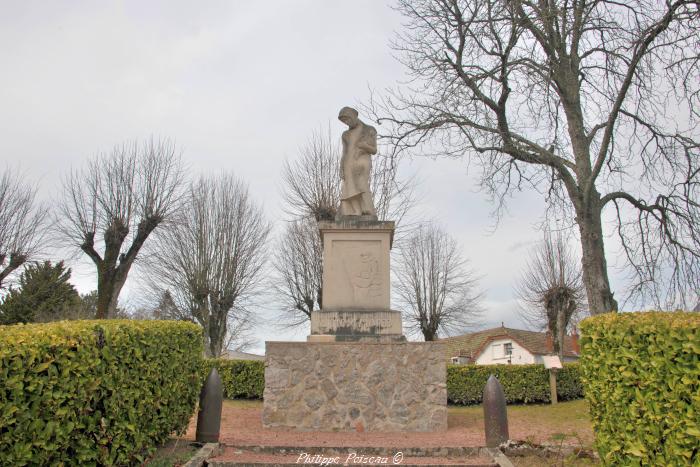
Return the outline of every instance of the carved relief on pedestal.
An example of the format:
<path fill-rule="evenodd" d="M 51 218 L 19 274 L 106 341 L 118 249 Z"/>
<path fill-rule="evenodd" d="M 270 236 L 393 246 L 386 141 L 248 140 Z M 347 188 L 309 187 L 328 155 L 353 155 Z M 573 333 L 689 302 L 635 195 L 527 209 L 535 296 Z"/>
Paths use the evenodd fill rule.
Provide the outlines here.
<path fill-rule="evenodd" d="M 366 250 L 359 252 L 359 262 L 355 261 L 345 261 L 344 265 L 354 292 L 354 298 L 356 302 L 360 303 L 374 297 L 380 297 L 382 293 L 381 287 L 382 283 L 380 272 L 379 259 L 372 251 Z"/>
<path fill-rule="evenodd" d="M 333 293 L 329 303 L 331 307 L 338 306 L 345 309 L 388 309 L 388 263 L 388 258 L 383 258 L 381 250 L 382 245 L 380 240 L 347 240 L 333 239 L 330 253 L 326 259 L 328 268 L 325 274 L 324 289 L 329 286 Z"/>

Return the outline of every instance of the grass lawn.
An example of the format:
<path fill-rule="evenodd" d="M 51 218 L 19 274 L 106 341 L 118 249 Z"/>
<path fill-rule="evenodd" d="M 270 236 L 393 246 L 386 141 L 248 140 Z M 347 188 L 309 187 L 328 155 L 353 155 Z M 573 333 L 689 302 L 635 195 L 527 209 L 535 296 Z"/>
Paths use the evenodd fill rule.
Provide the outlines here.
<path fill-rule="evenodd" d="M 144 464 L 150 467 L 173 467 L 182 465 L 190 459 L 198 449 L 197 447 L 191 445 L 189 441 L 181 439 L 170 439 L 167 443 L 157 449 L 153 456 Z"/>
<path fill-rule="evenodd" d="M 507 407 L 510 433 L 512 439 L 539 444 L 544 443 L 555 446 L 560 445 L 574 446 L 585 450 L 592 451 L 593 433 L 588 413 L 588 403 L 584 400 L 574 400 L 553 405 L 549 404 L 535 405 L 512 405 Z M 555 457 L 545 458 L 530 455 L 524 457 L 508 456 L 512 463 L 518 467 L 565 466 L 580 467 L 600 465 L 597 461 L 587 458 L 577 458 L 572 455 L 561 454 Z M 448 426 L 454 426 L 465 424 L 471 424 L 483 426 L 483 406 L 448 406 Z"/>
<path fill-rule="evenodd" d="M 549 404 L 525 405 L 512 405 L 507 408 L 511 437 L 523 441 L 545 441 L 555 443 L 564 441 L 568 444 L 580 444 L 585 447 L 590 447 L 593 441 L 593 434 L 588 412 L 588 403 L 584 400 L 574 400 L 553 405 Z M 448 426 L 471 424 L 483 426 L 483 409 L 482 405 L 474 406 L 456 406 L 450 405 L 448 409 Z M 545 432 L 548 433 L 547 437 L 538 436 Z M 525 431 L 526 436 L 521 435 L 523 427 Z M 529 430 L 530 436 L 526 435 Z"/>

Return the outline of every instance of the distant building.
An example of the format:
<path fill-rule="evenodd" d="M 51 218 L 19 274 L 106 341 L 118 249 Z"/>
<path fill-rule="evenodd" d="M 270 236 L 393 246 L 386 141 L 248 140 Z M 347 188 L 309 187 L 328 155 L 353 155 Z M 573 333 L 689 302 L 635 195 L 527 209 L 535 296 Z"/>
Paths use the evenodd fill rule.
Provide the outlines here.
<path fill-rule="evenodd" d="M 446 338 L 440 340 L 446 343 L 447 351 L 446 358 L 448 363 L 488 365 L 497 364 L 543 364 L 543 356 L 553 354 L 553 342 L 550 333 L 529 331 L 502 327 L 495 328 L 453 337 Z M 563 362 L 576 362 L 579 358 L 578 336 L 574 335 L 565 337 Z"/>
<path fill-rule="evenodd" d="M 253 354 L 245 352 L 235 351 L 223 351 L 220 358 L 226 359 L 239 360 L 255 360 L 264 361 L 265 357 L 261 355 Z"/>

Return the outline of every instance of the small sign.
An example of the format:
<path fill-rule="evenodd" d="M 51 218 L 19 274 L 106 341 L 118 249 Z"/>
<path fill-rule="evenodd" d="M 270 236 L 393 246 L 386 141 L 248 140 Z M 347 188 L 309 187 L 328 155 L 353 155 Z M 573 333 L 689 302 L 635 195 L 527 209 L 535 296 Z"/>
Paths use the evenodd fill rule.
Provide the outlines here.
<path fill-rule="evenodd" d="M 562 364 L 558 355 L 549 355 L 541 357 L 543 358 L 544 365 L 546 369 L 553 369 L 551 368 L 559 369 L 563 368 Z"/>

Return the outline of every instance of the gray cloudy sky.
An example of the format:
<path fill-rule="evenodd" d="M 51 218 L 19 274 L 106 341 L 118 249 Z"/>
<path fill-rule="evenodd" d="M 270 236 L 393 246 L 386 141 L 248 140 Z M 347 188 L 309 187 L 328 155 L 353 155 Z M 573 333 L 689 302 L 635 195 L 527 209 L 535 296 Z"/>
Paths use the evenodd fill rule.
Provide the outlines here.
<path fill-rule="evenodd" d="M 369 87 L 380 90 L 402 79 L 402 68 L 392 57 L 388 44 L 402 19 L 382 0 L 326 1 L 206 1 L 44 2 L 3 0 L 0 23 L 0 159 L 4 166 L 18 167 L 41 185 L 41 196 L 50 201 L 59 193 L 61 176 L 99 151 L 108 151 L 115 143 L 154 136 L 174 138 L 193 174 L 231 171 L 248 182 L 252 193 L 279 227 L 280 207 L 279 173 L 284 158 L 293 158 L 313 130 L 330 122 L 338 137 L 344 126 L 334 118 L 341 107 L 367 101 Z M 516 317 L 512 289 L 530 247 L 541 237 L 534 227 L 543 214 L 543 199 L 529 192 L 512 200 L 509 214 L 492 234 L 491 207 L 483 194 L 476 192 L 465 161 L 419 159 L 405 162 L 402 171 L 419 174 L 422 199 L 417 211 L 439 222 L 460 241 L 485 290 L 486 325 L 523 326 Z M 279 331 L 273 326 L 275 311 L 261 310 L 261 323 L 253 350 L 262 353 L 265 339 L 303 339 L 309 330 Z M 82 293 L 96 287 L 90 264 L 73 261 L 74 281 Z M 134 294 L 134 283 L 127 283 L 122 299 Z M 614 288 L 618 276 L 611 270 Z"/>

